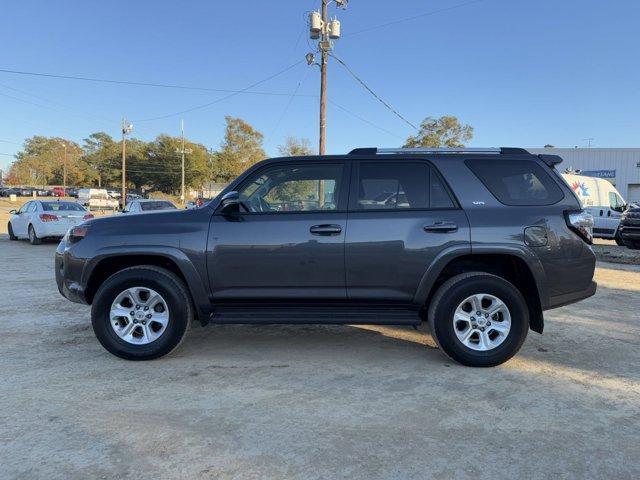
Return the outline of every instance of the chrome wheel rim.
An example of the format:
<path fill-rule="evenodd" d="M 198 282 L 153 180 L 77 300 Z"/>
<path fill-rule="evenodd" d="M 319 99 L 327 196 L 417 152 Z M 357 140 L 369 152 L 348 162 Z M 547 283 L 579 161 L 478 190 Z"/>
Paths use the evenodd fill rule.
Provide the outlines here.
<path fill-rule="evenodd" d="M 495 349 L 505 341 L 510 331 L 511 325 L 511 317 L 509 309 L 504 302 L 497 297 L 486 293 L 479 293 L 471 296 L 462 301 L 456 309 L 453 319 L 453 327 L 458 340 L 466 347 L 476 351 L 489 351 Z"/>
<path fill-rule="evenodd" d="M 146 345 L 160 338 L 166 330 L 169 320 L 169 312 L 167 304 L 163 297 L 155 290 L 145 287 L 131 287 L 117 295 L 111 306 L 109 319 L 111 327 L 120 338 L 128 343 L 136 345 Z"/>

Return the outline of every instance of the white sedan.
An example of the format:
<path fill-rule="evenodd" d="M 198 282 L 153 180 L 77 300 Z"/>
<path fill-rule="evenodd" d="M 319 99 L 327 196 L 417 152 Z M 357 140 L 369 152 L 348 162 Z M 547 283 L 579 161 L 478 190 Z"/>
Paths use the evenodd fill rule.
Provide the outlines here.
<path fill-rule="evenodd" d="M 63 237 L 68 229 L 85 221 L 95 217 L 78 203 L 66 201 L 49 201 L 33 200 L 27 202 L 17 211 L 11 210 L 12 216 L 8 225 L 9 240 L 16 240 L 20 238 L 28 238 L 32 245 L 40 244 L 43 238 Z"/>

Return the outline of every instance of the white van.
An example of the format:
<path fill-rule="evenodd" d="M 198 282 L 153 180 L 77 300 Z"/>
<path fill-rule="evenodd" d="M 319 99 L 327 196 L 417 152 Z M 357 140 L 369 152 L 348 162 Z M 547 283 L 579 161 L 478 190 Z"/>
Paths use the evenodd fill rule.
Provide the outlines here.
<path fill-rule="evenodd" d="M 118 200 L 111 198 L 106 189 L 79 189 L 77 202 L 89 209 L 117 209 L 119 205 Z"/>
<path fill-rule="evenodd" d="M 626 209 L 626 203 L 612 183 L 605 179 L 585 176 L 571 173 L 563 173 L 562 176 L 577 195 L 584 209 L 592 215 L 594 220 L 593 236 L 599 238 L 614 239 L 617 229 L 619 225 L 622 212 Z"/>

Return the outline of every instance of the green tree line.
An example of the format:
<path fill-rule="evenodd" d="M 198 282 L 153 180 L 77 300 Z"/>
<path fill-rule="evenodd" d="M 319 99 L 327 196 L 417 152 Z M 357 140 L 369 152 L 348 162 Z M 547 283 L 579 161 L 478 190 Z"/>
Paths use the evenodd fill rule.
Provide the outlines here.
<path fill-rule="evenodd" d="M 121 162 L 122 142 L 103 132 L 96 132 L 85 138 L 81 144 L 59 137 L 34 136 L 26 140 L 22 150 L 17 153 L 5 179 L 7 184 L 36 186 L 43 185 L 62 185 L 65 173 L 67 186 L 86 186 L 119 187 L 122 179 Z M 185 149 L 190 151 L 185 157 L 185 182 L 187 188 L 199 189 L 211 181 L 229 182 L 249 167 L 267 157 L 263 147 L 263 134 L 242 119 L 227 116 L 223 141 L 217 150 L 208 150 L 204 145 L 185 140 Z M 133 138 L 126 140 L 127 187 L 171 193 L 179 192 L 181 184 L 181 138 L 162 134 L 148 142 Z M 461 147 L 473 137 L 473 128 L 468 125 L 461 125 L 455 116 L 444 116 L 437 119 L 428 116 L 422 123 L 416 135 L 407 137 L 404 147 Z M 312 155 L 309 140 L 290 137 L 277 149 L 282 156 Z"/>

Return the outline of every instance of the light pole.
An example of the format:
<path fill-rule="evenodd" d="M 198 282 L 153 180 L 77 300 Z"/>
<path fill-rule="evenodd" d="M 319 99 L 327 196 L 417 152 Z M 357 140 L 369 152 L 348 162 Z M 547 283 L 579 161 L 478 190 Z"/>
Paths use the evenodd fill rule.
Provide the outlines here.
<path fill-rule="evenodd" d="M 126 205 L 126 135 L 130 134 L 133 129 L 133 125 L 130 123 L 123 117 L 122 120 L 122 191 L 121 189 L 122 200 L 121 198 L 122 209 L 124 209 Z"/>

